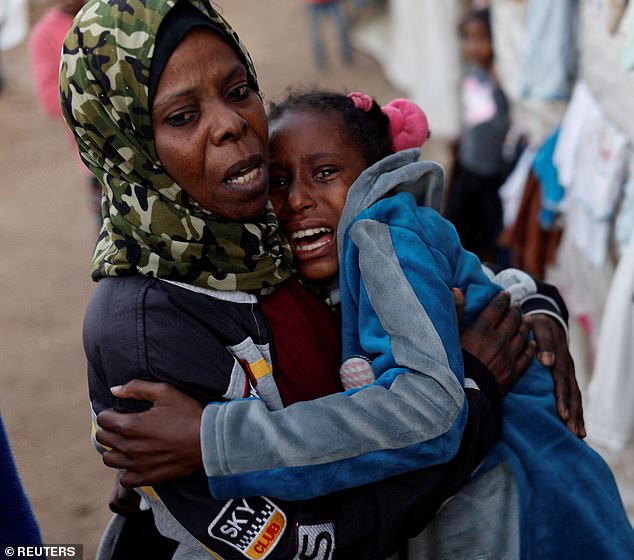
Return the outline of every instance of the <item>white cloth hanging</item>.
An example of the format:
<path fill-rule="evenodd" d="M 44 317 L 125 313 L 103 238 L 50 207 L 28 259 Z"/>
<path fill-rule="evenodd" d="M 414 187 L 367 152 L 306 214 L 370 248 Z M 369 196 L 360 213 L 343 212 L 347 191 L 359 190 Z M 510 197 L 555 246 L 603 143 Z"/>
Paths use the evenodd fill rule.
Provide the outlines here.
<path fill-rule="evenodd" d="M 16 46 L 26 39 L 28 32 L 28 0 L 0 0 L 0 50 L 7 50 Z"/>
<path fill-rule="evenodd" d="M 390 32 L 389 44 L 383 59 L 384 65 L 383 69 L 392 83 L 406 92 L 407 96 L 424 108 L 430 121 L 432 134 L 437 138 L 455 138 L 460 132 L 459 106 L 459 84 L 462 71 L 460 44 L 457 29 L 460 12 L 458 0 L 393 0 L 388 3 Z"/>
<path fill-rule="evenodd" d="M 537 148 L 529 147 L 523 151 L 521 156 L 513 170 L 499 190 L 499 195 L 502 203 L 503 211 L 503 222 L 504 228 L 509 228 L 514 225 L 517 217 L 528 177 L 531 170 L 531 166 L 537 152 Z"/>
<path fill-rule="evenodd" d="M 585 408 L 586 426 L 589 439 L 609 448 L 619 451 L 625 448 L 631 439 L 634 428 L 634 236 L 616 269 L 611 285 L 602 320 L 594 371 L 586 396 Z"/>
<path fill-rule="evenodd" d="M 603 266 L 606 258 L 613 217 L 626 178 L 629 154 L 628 138 L 607 120 L 598 103 L 584 84 L 580 82 L 575 88 L 571 103 L 564 117 L 554 156 L 554 160 L 558 169 L 560 182 L 567 190 L 562 208 L 566 215 L 566 225 L 578 247 L 582 249 L 590 262 L 597 267 Z"/>

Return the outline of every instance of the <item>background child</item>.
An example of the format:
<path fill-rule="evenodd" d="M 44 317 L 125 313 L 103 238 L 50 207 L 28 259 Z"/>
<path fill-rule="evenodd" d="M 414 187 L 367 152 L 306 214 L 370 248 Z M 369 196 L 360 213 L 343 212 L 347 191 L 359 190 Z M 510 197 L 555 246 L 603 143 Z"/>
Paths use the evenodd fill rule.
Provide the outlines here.
<path fill-rule="evenodd" d="M 497 238 L 502 228 L 502 209 L 498 190 L 503 181 L 503 147 L 509 126 L 509 103 L 495 76 L 493 44 L 488 9 L 471 11 L 461 23 L 459 30 L 467 66 L 461 84 L 462 114 L 462 129 L 458 144 L 455 165 L 447 197 L 445 215 L 455 225 L 464 248 L 475 253 L 483 260 L 496 262 L 498 258 Z"/>
<path fill-rule="evenodd" d="M 322 22 L 324 17 L 329 17 L 333 22 L 337 30 L 339 42 L 339 50 L 341 58 L 346 64 L 352 63 L 352 50 L 350 40 L 348 25 L 348 20 L 343 4 L 340 0 L 307 0 L 308 21 L 310 30 L 311 40 L 314 58 L 317 65 L 322 68 L 327 65 L 327 57 L 322 34 Z"/>
<path fill-rule="evenodd" d="M 62 119 L 59 98 L 59 73 L 60 61 L 64 39 L 76 15 L 88 0 L 59 0 L 47 10 L 32 28 L 29 38 L 29 52 L 36 96 L 41 109 L 51 118 Z M 90 196 L 90 205 L 97 218 L 99 225 L 101 222 L 101 186 L 97 180 L 80 161 L 82 170 L 87 178 Z"/>

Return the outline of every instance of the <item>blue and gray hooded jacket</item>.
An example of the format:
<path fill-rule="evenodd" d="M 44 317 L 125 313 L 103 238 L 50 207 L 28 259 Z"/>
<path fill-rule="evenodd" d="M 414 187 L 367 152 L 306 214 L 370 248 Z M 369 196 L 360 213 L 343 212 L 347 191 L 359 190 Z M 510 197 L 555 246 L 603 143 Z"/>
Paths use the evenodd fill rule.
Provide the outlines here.
<path fill-rule="evenodd" d="M 443 171 L 436 163 L 420 161 L 418 149 L 391 155 L 363 173 L 350 189 L 338 231 L 344 359 L 361 357 L 371 363 L 376 378 L 373 384 L 263 415 L 258 423 L 263 429 L 251 435 L 253 443 L 276 440 L 280 445 L 264 447 L 260 456 L 239 459 L 245 433 L 240 434 L 241 445 L 232 453 L 225 446 L 221 457 L 205 451 L 205 465 L 212 492 L 225 498 L 266 493 L 293 500 L 329 493 L 450 460 L 458 449 L 467 411 L 464 387 L 474 387 L 473 380 L 465 379 L 452 286 L 464 291 L 466 306 L 463 326 L 468 326 L 502 286 L 520 303 L 564 314 L 549 297 L 538 294 L 533 280 L 520 271 L 507 270 L 495 276 L 461 246 L 454 228 L 435 211 L 442 197 Z M 535 361 L 503 403 L 503 435 L 465 488 L 446 504 L 432 525 L 410 544 L 411 558 L 554 558 L 575 556 L 598 558 L 630 558 L 634 550 L 634 536 L 609 467 L 591 448 L 571 434 L 557 415 L 551 373 Z M 243 403 L 231 403 L 227 406 L 206 406 L 203 423 L 223 430 Z"/>
<path fill-rule="evenodd" d="M 404 193 L 383 199 L 394 185 L 418 193 L 422 203 L 437 205 L 442 196 L 443 170 L 435 163 L 418 161 L 416 150 L 393 155 L 364 172 L 351 188 L 340 225 L 344 357 L 364 355 L 372 364 L 377 378 L 373 384 L 273 411 L 254 400 L 206 406 L 203 417 L 203 453 L 213 497 L 225 498 L 263 494 L 289 500 L 305 499 L 377 481 L 394 475 L 449 461 L 457 453 L 467 416 L 467 403 L 463 387 L 463 366 L 454 301 L 449 285 L 464 290 L 467 302 L 465 321 L 469 322 L 500 288 L 488 279 L 475 256 L 462 250 L 453 227 L 430 208 L 419 207 L 413 195 Z M 422 276 L 426 280 L 413 287 L 408 278 Z M 248 434 L 242 427 L 246 416 L 250 417 Z M 444 245 L 433 246 L 434 238 L 442 239 Z M 536 284 L 526 275 L 533 291 Z M 261 451 L 245 454 L 244 449 Z"/>

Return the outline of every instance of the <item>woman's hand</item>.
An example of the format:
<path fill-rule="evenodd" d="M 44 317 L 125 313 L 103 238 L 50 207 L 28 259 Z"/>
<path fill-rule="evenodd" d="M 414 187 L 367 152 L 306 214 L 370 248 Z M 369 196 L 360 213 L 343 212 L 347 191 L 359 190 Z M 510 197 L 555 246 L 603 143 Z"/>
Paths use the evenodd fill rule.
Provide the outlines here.
<path fill-rule="evenodd" d="M 461 334 L 461 342 L 462 348 L 476 357 L 489 369 L 495 378 L 503 396 L 509 391 L 533 360 L 536 350 L 536 345 L 534 341 L 529 340 L 531 324 L 523 318 L 519 306 L 510 304 L 510 295 L 506 292 L 499 292 L 482 311 L 474 323 Z M 457 308 L 460 309 L 461 303 L 457 297 Z"/>
<path fill-rule="evenodd" d="M 549 315 L 536 313 L 527 318 L 532 324 L 534 336 L 537 346 L 537 357 L 541 364 L 551 369 L 555 388 L 555 393 L 558 413 L 571 432 L 581 438 L 586 437 L 586 433 L 583 415 L 582 399 L 575 374 L 574 362 L 570 354 L 566 334 L 561 324 L 555 319 Z"/>
<path fill-rule="evenodd" d="M 558 413 L 570 431 L 578 437 L 582 438 L 586 436 L 580 390 L 576 381 L 574 363 L 569 351 L 566 334 L 560 323 L 550 315 L 537 313 L 526 318 L 522 317 L 519 307 L 510 304 L 510 297 L 504 292 L 500 292 L 480 314 L 474 324 L 461 334 L 462 348 L 474 355 L 493 373 L 503 394 L 507 392 L 530 364 L 536 353 L 541 364 L 550 369 L 553 377 Z M 457 313 L 461 319 L 464 306 L 464 298 L 460 290 L 453 289 L 456 300 Z M 534 337 L 534 343 L 527 338 L 532 327 Z"/>
<path fill-rule="evenodd" d="M 114 396 L 120 399 L 136 399 L 149 401 L 154 404 L 149 410 L 137 413 L 120 413 L 111 409 L 101 412 L 97 418 L 98 428 L 95 437 L 100 444 L 112 449 L 102 454 L 103 461 L 107 466 L 124 470 L 119 481 L 126 488 L 157 484 L 168 480 L 193 474 L 203 468 L 200 444 L 200 429 L 202 410 L 200 403 L 167 384 L 137 380 L 133 380 L 125 385 L 111 389 Z"/>

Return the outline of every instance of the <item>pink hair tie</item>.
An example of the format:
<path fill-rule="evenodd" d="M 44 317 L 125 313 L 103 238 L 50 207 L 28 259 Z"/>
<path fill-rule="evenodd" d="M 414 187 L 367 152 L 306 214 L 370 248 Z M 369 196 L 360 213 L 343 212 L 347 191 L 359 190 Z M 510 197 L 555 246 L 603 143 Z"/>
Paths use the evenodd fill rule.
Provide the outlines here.
<path fill-rule="evenodd" d="M 397 99 L 382 107 L 383 113 L 389 118 L 389 129 L 392 142 L 392 151 L 396 152 L 407 149 L 422 146 L 429 136 L 429 124 L 425 113 L 418 105 L 411 101 L 406 99 Z"/>
<path fill-rule="evenodd" d="M 352 100 L 356 108 L 362 111 L 366 112 L 370 111 L 373 105 L 373 99 L 369 95 L 358 92 L 351 92 L 346 96 Z"/>

